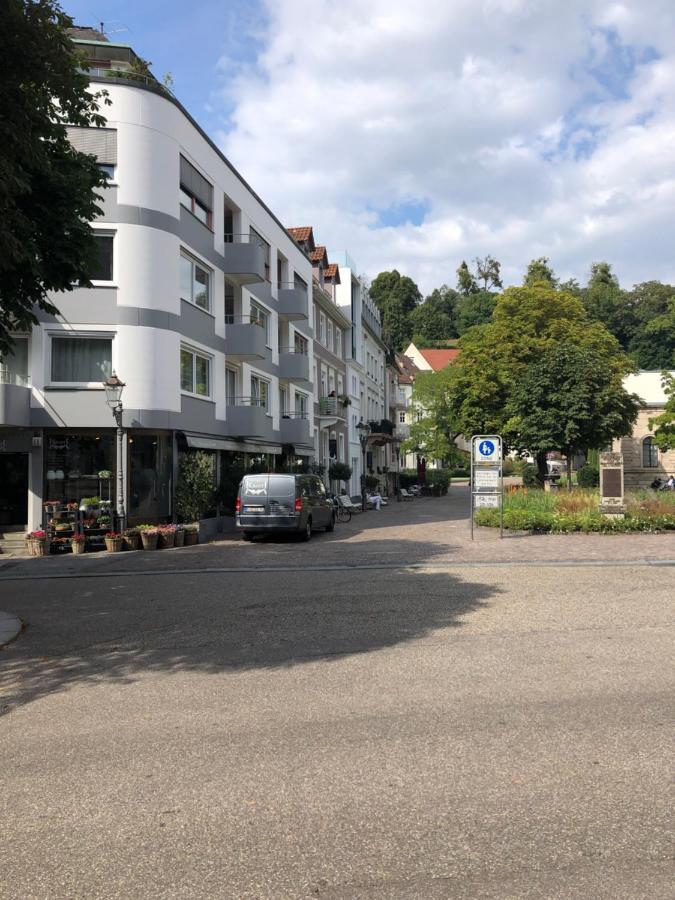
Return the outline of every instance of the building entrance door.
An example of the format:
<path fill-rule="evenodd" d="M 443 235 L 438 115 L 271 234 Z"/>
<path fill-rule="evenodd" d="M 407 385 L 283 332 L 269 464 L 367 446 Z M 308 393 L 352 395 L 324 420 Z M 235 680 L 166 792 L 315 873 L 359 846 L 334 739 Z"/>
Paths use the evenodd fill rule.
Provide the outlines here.
<path fill-rule="evenodd" d="M 26 526 L 28 519 L 28 461 L 29 457 L 27 453 L 0 453 L 0 526 Z"/>

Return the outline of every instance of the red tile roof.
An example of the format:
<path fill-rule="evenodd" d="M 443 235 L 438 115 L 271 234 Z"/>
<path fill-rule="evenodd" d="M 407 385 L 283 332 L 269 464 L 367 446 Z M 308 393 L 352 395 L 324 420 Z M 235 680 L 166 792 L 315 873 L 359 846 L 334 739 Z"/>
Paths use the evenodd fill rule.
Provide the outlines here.
<path fill-rule="evenodd" d="M 396 353 L 395 358 L 399 372 L 398 383 L 407 384 L 411 384 L 414 382 L 416 374 L 420 371 L 413 361 L 412 359 L 402 354 Z"/>
<path fill-rule="evenodd" d="M 460 352 L 459 349 L 454 348 L 434 349 L 423 349 L 419 348 L 419 352 L 429 364 L 434 371 L 439 371 L 445 368 L 450 364 L 455 361 Z"/>
<path fill-rule="evenodd" d="M 330 263 L 325 266 L 324 272 L 324 277 L 327 279 L 336 279 L 336 283 L 340 283 L 339 269 L 338 264 L 334 263 Z"/>
<path fill-rule="evenodd" d="M 300 243 L 311 240 L 313 243 L 313 232 L 311 226 L 306 226 L 304 227 L 292 227 L 287 229 L 294 240 Z"/>
<path fill-rule="evenodd" d="M 327 252 L 325 246 L 319 245 L 315 249 L 311 250 L 309 255 L 312 262 L 319 262 L 324 259 L 327 263 Z"/>

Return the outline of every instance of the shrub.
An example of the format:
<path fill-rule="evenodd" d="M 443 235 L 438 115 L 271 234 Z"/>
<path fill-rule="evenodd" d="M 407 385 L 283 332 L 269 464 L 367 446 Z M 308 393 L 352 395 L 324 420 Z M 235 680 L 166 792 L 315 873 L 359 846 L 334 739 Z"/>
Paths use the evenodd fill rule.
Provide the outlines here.
<path fill-rule="evenodd" d="M 366 488 L 371 491 L 375 490 L 379 488 L 379 480 L 377 476 L 371 475 L 366 475 L 364 479 L 364 483 Z"/>
<path fill-rule="evenodd" d="M 399 486 L 402 488 L 407 489 L 418 482 L 418 478 L 417 473 L 413 470 L 404 470 L 399 473 Z"/>
<path fill-rule="evenodd" d="M 541 487 L 537 465 L 527 464 L 522 468 L 522 474 L 523 484 L 527 487 Z"/>
<path fill-rule="evenodd" d="M 427 483 L 439 493 L 446 494 L 451 481 L 450 471 L 445 469 L 436 469 L 427 471 Z"/>
<path fill-rule="evenodd" d="M 352 475 L 352 469 L 348 464 L 341 462 L 334 462 L 329 466 L 328 475 L 330 480 L 333 481 L 345 482 L 349 481 Z"/>
<path fill-rule="evenodd" d="M 599 473 L 598 469 L 586 463 L 577 470 L 577 484 L 582 488 L 596 488 L 599 484 Z"/>
<path fill-rule="evenodd" d="M 193 450 L 181 454 L 179 462 L 179 470 L 176 494 L 176 509 L 180 518 L 192 521 L 201 519 L 204 515 L 214 504 L 214 454 L 199 450 Z"/>

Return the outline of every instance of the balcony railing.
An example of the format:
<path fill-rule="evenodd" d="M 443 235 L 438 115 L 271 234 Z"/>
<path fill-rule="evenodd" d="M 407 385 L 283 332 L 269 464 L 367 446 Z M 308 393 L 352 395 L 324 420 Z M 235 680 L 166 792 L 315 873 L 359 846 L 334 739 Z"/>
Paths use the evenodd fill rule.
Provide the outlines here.
<path fill-rule="evenodd" d="M 226 325 L 245 324 L 257 325 L 261 328 L 265 328 L 262 322 L 254 316 L 250 314 L 248 315 L 240 316 L 226 313 L 224 319 Z"/>
<path fill-rule="evenodd" d="M 281 419 L 296 419 L 307 420 L 309 419 L 309 415 L 307 411 L 281 411 Z"/>
<path fill-rule="evenodd" d="M 267 401 L 263 398 L 252 396 L 243 396 L 241 397 L 232 397 L 226 398 L 226 405 L 236 407 L 258 407 L 267 409 Z"/>
<path fill-rule="evenodd" d="M 319 415 L 324 416 L 334 416 L 345 419 L 347 407 L 339 397 L 332 397 L 321 397 L 319 400 Z"/>
<path fill-rule="evenodd" d="M 13 385 L 21 387 L 30 387 L 30 379 L 28 375 L 21 374 L 13 372 L 6 366 L 0 365 L 0 384 Z"/>
<path fill-rule="evenodd" d="M 395 427 L 394 423 L 387 419 L 369 421 L 370 434 L 371 436 L 378 435 L 384 435 L 393 436 Z"/>
<path fill-rule="evenodd" d="M 290 346 L 279 346 L 279 354 L 296 354 L 306 356 L 308 355 L 308 346 L 303 346 L 294 345 Z"/>

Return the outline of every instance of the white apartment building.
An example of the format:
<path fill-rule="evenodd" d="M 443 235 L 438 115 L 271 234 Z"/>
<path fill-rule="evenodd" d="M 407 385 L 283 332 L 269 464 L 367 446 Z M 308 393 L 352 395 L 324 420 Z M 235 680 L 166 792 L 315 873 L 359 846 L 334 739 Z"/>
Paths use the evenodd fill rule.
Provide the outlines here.
<path fill-rule="evenodd" d="M 106 87 L 112 105 L 102 108 L 107 120 L 105 129 L 69 129 L 73 145 L 95 155 L 111 179 L 102 199 L 103 214 L 92 224 L 100 250 L 92 287 L 53 297 L 59 316 L 42 314 L 30 334 L 17 335 L 17 353 L 0 363 L 0 484 L 12 484 L 8 525 L 40 526 L 43 500 L 76 501 L 101 489 L 98 472 L 115 470 L 114 424 L 100 384 L 114 370 L 123 382 L 127 510 L 130 520 L 161 520 L 171 518 L 179 452 L 198 447 L 213 452 L 215 481 L 231 465 L 267 464 L 271 467 L 314 454 L 313 349 L 311 322 L 312 261 L 175 98 L 151 76 L 130 72 L 137 58 L 130 46 L 109 43 L 94 31 L 75 30 L 75 40 L 88 57 L 93 88 Z"/>

